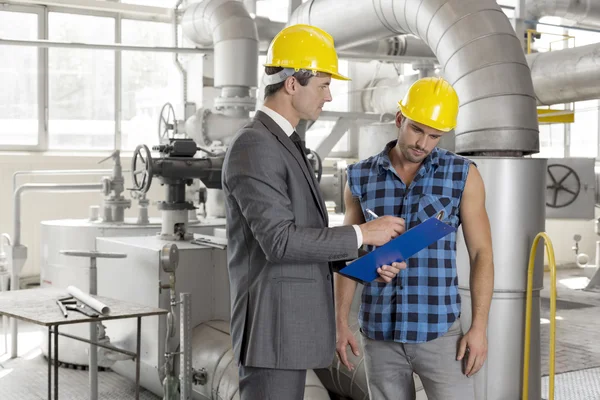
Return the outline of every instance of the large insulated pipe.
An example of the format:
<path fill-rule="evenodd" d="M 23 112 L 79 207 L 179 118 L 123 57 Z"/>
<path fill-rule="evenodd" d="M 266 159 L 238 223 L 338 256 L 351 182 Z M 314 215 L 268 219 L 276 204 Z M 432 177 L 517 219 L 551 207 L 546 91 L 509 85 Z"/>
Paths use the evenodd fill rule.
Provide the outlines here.
<path fill-rule="evenodd" d="M 535 94 L 538 105 L 549 105 L 596 99 L 600 98 L 600 47 L 599 43 L 574 48 L 526 55 L 526 59 L 530 67 Z M 397 102 L 404 94 L 417 75 L 394 78 L 388 78 L 375 81 L 364 90 L 363 97 L 363 107 L 365 112 L 390 113 L 397 111 Z"/>
<path fill-rule="evenodd" d="M 337 46 L 344 48 L 405 33 L 410 33 L 424 40 L 436 56 L 440 64 L 444 75 L 457 90 L 460 101 L 459 119 L 456 134 L 456 152 L 466 154 L 530 154 L 539 152 L 539 135 L 535 97 L 530 72 L 521 45 L 509 20 L 495 0 L 431 0 L 413 1 L 403 0 L 355 1 L 344 4 L 343 18 L 339 18 L 339 3 L 334 0 L 317 1 L 309 0 L 298 7 L 290 19 L 289 24 L 306 23 L 321 27 L 332 34 Z"/>
<path fill-rule="evenodd" d="M 525 307 L 529 253 L 535 236 L 545 230 L 545 180 L 547 160 L 538 158 L 490 158 L 472 157 L 486 185 L 486 208 L 491 223 L 495 271 L 493 296 L 487 329 L 488 341 L 488 357 L 484 366 L 474 377 L 476 399 L 496 400 L 521 398 L 523 370 Z M 537 253 L 533 286 L 533 303 L 531 321 L 531 338 L 529 399 L 541 399 L 540 332 L 540 291 L 543 285 L 543 246 L 539 246 Z M 470 286 L 470 260 L 461 227 L 457 236 L 457 260 L 459 291 L 461 298 L 461 323 L 464 331 L 470 327 L 472 314 Z"/>
<path fill-rule="evenodd" d="M 548 16 L 559 17 L 565 20 L 565 25 L 583 28 L 600 29 L 600 2 L 597 0 L 527 0 L 526 7 L 527 18 L 531 20 L 538 20 L 542 17 Z"/>
<path fill-rule="evenodd" d="M 538 104 L 543 105 L 548 105 L 595 99 L 600 98 L 600 44 L 593 44 L 584 46 L 550 52 L 530 54 L 526 57 L 531 69 L 531 74 Z"/>
<path fill-rule="evenodd" d="M 408 90 L 411 85 L 419 79 L 419 74 L 404 75 L 393 78 L 384 78 L 373 81 L 369 86 L 365 87 L 362 96 L 362 103 L 364 111 L 380 113 L 379 110 L 387 110 L 381 113 L 388 113 L 395 114 L 398 110 L 398 102 Z"/>
<path fill-rule="evenodd" d="M 401 35 L 390 38 L 388 38 L 378 41 L 372 41 L 348 48 L 345 51 L 341 52 L 347 56 L 352 54 L 359 55 L 373 59 L 377 59 L 382 56 L 391 57 L 393 56 L 421 58 L 431 60 L 435 60 L 435 56 L 429 47 L 420 39 L 412 35 Z"/>
<path fill-rule="evenodd" d="M 205 0 L 191 5 L 185 9 L 182 21 L 183 33 L 193 42 L 204 46 L 209 45 L 214 45 L 214 86 L 221 89 L 220 97 L 215 100 L 215 108 L 231 115 L 241 115 L 255 108 L 255 100 L 250 94 L 251 89 L 257 87 L 258 81 L 258 60 L 259 42 L 256 24 L 242 2 L 234 0 Z"/>
<path fill-rule="evenodd" d="M 194 386 L 192 390 L 201 398 L 211 400 L 232 400 L 239 397 L 239 382 L 238 367 L 234 361 L 228 322 L 215 320 L 203 323 L 194 328 L 192 336 L 192 363 L 194 371 L 203 371 L 203 378 L 201 383 Z M 313 371 L 308 369 L 306 381 L 304 400 L 330 400 L 328 392 Z"/>

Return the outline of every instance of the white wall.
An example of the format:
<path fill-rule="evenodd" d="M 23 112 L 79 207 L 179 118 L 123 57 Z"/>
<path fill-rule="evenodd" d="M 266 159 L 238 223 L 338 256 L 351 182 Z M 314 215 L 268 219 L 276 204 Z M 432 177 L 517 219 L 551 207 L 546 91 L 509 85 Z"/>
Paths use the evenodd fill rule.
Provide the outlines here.
<path fill-rule="evenodd" d="M 33 271 L 39 271 L 40 249 L 40 221 L 68 218 L 88 218 L 90 205 L 101 205 L 102 195 L 97 193 L 27 193 L 22 196 L 21 214 L 22 222 L 21 243 L 28 247 L 28 259 L 22 272 L 23 276 L 31 275 Z M 99 154 L 71 155 L 67 156 L 18 153 L 0 153 L 0 183 L 3 189 L 0 193 L 0 233 L 6 232 L 13 236 L 13 207 L 12 184 L 13 175 L 15 171 L 50 169 L 112 169 L 112 161 L 98 165 L 98 161 L 110 154 Z M 19 176 L 18 184 L 30 182 L 42 183 L 46 182 L 53 183 L 78 182 L 83 183 L 98 183 L 103 176 L 99 176 L 76 176 L 72 177 L 58 176 Z M 159 212 L 152 203 L 163 198 L 163 192 L 158 180 L 153 180 L 152 187 L 147 197 L 151 202 L 149 209 L 150 216 L 160 216 Z M 137 217 L 137 202 L 133 200 L 131 209 L 126 210 L 125 217 Z M 123 169 L 130 169 L 131 157 L 122 157 Z M 125 188 L 132 187 L 130 175 L 125 173 Z M 129 192 L 123 194 L 129 198 Z"/>
<path fill-rule="evenodd" d="M 580 234 L 583 237 L 579 243 L 579 252 L 587 254 L 590 258 L 590 263 L 595 263 L 595 251 L 596 241 L 600 240 L 600 236 L 596 235 L 595 230 L 595 220 L 586 221 L 580 220 L 558 220 L 546 220 L 546 231 L 552 241 L 554 249 L 557 266 L 573 266 L 575 263 L 575 252 L 571 249 L 575 242 L 572 237 L 576 234 Z M 600 217 L 600 213 L 596 209 L 596 218 Z"/>

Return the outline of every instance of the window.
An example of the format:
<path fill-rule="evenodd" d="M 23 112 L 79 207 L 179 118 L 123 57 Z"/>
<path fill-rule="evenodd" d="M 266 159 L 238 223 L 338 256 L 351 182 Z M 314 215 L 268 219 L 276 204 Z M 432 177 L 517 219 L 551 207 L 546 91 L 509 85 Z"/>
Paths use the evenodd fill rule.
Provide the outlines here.
<path fill-rule="evenodd" d="M 110 50 L 59 48 L 50 48 L 49 53 L 49 113 L 48 132 L 50 149 L 74 149 L 97 150 L 114 148 L 115 134 L 115 52 Z M 115 42 L 115 18 L 50 12 L 49 17 L 49 40 L 58 41 L 111 44 Z"/>
<path fill-rule="evenodd" d="M 7 45 L 0 45 L 0 86 L 0 145 L 19 146 L 35 146 L 39 144 L 39 93 L 38 64 L 40 52 L 37 48 Z M 0 11 L 0 37 L 10 39 L 34 40 L 38 39 L 38 15 L 33 13 L 4 11 Z"/>
<path fill-rule="evenodd" d="M 174 63 L 174 54 L 130 51 L 122 53 L 122 104 L 121 146 L 122 150 L 133 150 L 138 144 L 145 144 L 149 145 L 158 144 L 158 124 L 160 111 L 165 103 L 170 102 L 174 108 L 177 120 L 184 120 L 183 90 L 182 75 Z M 122 42 L 129 45 L 169 47 L 174 45 L 172 24 L 129 20 L 122 20 Z"/>
<path fill-rule="evenodd" d="M 533 155 L 533 157 L 546 158 L 563 158 L 565 155 L 565 150 L 564 146 L 565 140 L 565 130 L 563 124 L 548 124 L 548 125 L 539 125 L 540 135 L 540 152 Z"/>
<path fill-rule="evenodd" d="M 593 100 L 589 101 L 575 102 L 575 122 L 570 125 L 570 157 L 589 157 L 596 158 L 598 154 L 598 100 Z"/>

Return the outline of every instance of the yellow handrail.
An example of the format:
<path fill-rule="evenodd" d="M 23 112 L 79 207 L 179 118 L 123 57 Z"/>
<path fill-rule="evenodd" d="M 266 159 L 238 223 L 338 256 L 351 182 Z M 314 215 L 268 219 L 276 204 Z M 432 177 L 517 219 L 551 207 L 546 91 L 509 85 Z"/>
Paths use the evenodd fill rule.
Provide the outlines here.
<path fill-rule="evenodd" d="M 550 359 L 549 364 L 550 373 L 549 378 L 549 395 L 548 400 L 554 400 L 555 353 L 555 335 L 556 313 L 556 266 L 554 252 L 552 243 L 548 235 L 544 232 L 539 232 L 534 239 L 530 254 L 528 269 L 527 294 L 526 305 L 525 328 L 524 362 L 523 377 L 523 385 L 522 400 L 528 400 L 529 384 L 529 369 L 531 316 L 534 267 L 538 243 L 540 239 L 544 239 L 551 277 L 550 304 L 550 351 L 549 355 Z"/>

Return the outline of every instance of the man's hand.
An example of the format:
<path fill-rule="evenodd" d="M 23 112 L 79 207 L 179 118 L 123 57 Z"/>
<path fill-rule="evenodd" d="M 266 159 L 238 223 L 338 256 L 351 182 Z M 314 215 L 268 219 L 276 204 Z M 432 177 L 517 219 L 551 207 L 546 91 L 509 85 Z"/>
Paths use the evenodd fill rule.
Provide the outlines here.
<path fill-rule="evenodd" d="M 457 360 L 463 360 L 466 352 L 468 351 L 464 372 L 467 377 L 473 376 L 475 374 L 481 369 L 487 357 L 487 339 L 485 329 L 475 329 L 471 328 L 461 339 L 457 356 Z"/>
<path fill-rule="evenodd" d="M 405 230 L 405 222 L 403 218 L 388 216 L 384 216 L 359 225 L 363 236 L 363 244 L 378 246 L 381 246 L 403 233 Z"/>
<path fill-rule="evenodd" d="M 406 269 L 407 266 L 405 262 L 397 263 L 399 262 L 395 262 L 391 265 L 385 265 L 377 269 L 377 271 L 381 277 L 375 280 L 379 282 L 389 283 L 402 269 Z"/>
<path fill-rule="evenodd" d="M 347 324 L 337 323 L 337 334 L 336 351 L 341 363 L 345 366 L 351 371 L 354 369 L 354 366 L 348 359 L 346 351 L 348 345 L 350 345 L 352 351 L 355 356 L 359 357 L 358 345 L 357 341 Z"/>

